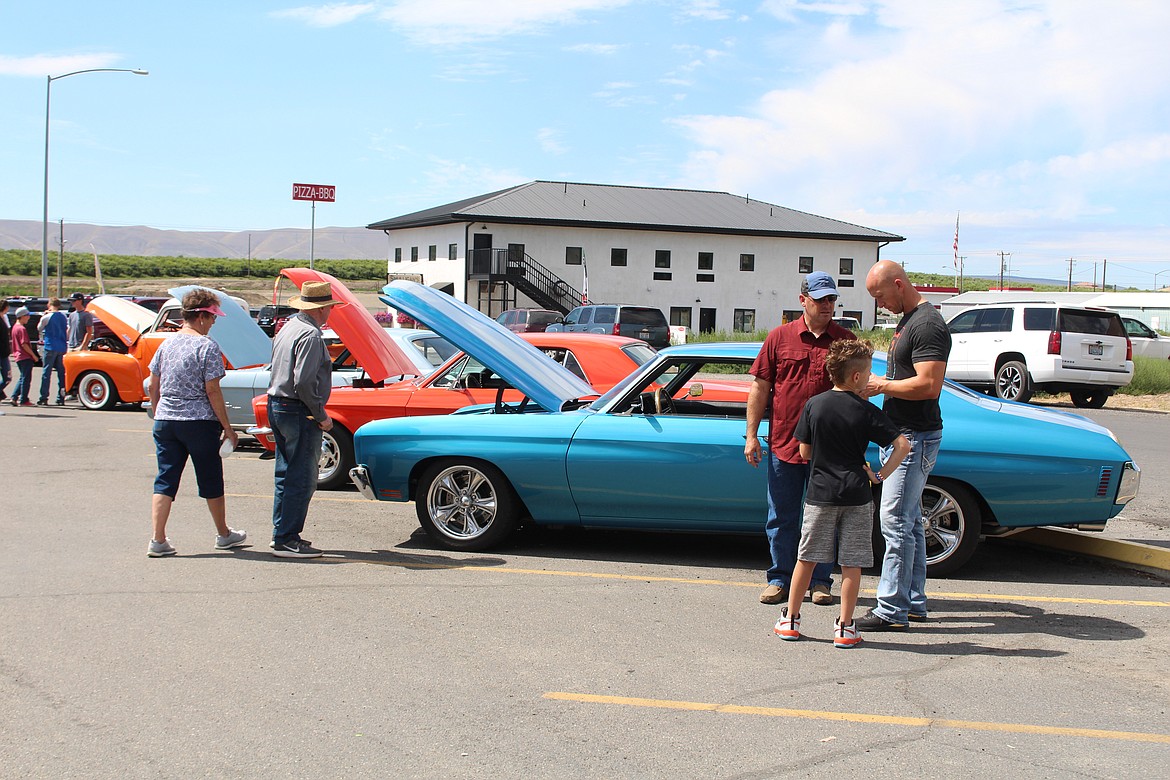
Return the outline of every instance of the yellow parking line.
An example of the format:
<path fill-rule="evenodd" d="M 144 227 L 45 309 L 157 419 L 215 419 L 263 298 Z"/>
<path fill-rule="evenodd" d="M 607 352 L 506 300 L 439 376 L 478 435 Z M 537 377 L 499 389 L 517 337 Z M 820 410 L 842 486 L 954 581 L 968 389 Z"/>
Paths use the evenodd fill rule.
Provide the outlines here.
<path fill-rule="evenodd" d="M 892 725 L 911 727 L 934 728 L 1075 737 L 1170 744 L 1170 735 L 1154 733 L 1133 732 L 1007 723 L 967 721 L 933 718 L 889 716 L 872 714 L 823 711 L 653 699 L 559 692 L 547 692 L 541 697 L 552 700 L 688 711 L 708 711 L 716 713 Z"/>
<path fill-rule="evenodd" d="M 360 497 L 352 497 L 323 495 L 318 491 L 313 496 L 312 501 L 366 503 L 370 503 L 367 499 Z M 273 497 L 272 493 L 266 494 L 242 494 L 224 493 L 228 497 L 265 499 L 271 501 Z"/>

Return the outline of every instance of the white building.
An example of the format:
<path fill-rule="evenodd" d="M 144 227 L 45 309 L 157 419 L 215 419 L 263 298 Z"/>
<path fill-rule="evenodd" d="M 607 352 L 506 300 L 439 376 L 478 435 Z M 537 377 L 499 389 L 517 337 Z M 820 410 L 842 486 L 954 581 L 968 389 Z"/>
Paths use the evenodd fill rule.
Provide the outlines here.
<path fill-rule="evenodd" d="M 800 315 L 798 289 L 805 273 L 824 270 L 836 278 L 839 290 L 838 315 L 856 317 L 867 329 L 874 324 L 875 305 L 864 289 L 864 277 L 887 243 L 905 240 L 900 236 L 725 193 L 683 190 L 538 181 L 370 224 L 368 228 L 388 233 L 390 248 L 388 275 L 417 279 L 446 291 L 493 317 L 505 309 L 520 306 L 568 311 L 587 295 L 590 302 L 653 305 L 668 315 L 670 323 L 705 331 L 767 329 Z"/>

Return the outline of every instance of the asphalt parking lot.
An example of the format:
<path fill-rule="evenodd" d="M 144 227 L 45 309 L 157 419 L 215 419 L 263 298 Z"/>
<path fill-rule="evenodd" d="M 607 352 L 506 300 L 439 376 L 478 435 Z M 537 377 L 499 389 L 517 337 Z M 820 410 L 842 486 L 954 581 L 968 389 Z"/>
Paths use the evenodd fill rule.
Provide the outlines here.
<path fill-rule="evenodd" d="M 255 545 L 221 553 L 189 470 L 168 530 L 178 557 L 146 558 L 154 458 L 148 416 L 134 409 L 95 413 L 72 407 L 11 410 L 0 422 L 8 454 L 3 526 L 8 553 L 0 570 L 0 700 L 5 711 L 0 737 L 0 774 L 7 777 L 355 777 L 742 778 L 794 776 L 1105 777 L 1162 776 L 1170 758 L 1170 700 L 1165 649 L 1170 641 L 1170 589 L 1166 580 L 1079 557 L 1008 543 L 987 543 L 958 577 L 930 582 L 932 620 L 904 634 L 867 634 L 861 648 L 836 651 L 829 640 L 834 609 L 806 606 L 804 628 L 814 639 L 785 644 L 770 634 L 777 609 L 756 602 L 765 553 L 762 539 L 604 532 L 531 532 L 493 554 L 456 554 L 435 549 L 419 531 L 412 505 L 365 502 L 354 490 L 317 494 L 304 535 L 330 554 L 316 561 L 277 560 L 268 555 L 272 463 L 240 450 L 226 462 L 229 523 L 248 530 Z M 1152 522 L 1170 515 L 1164 500 L 1141 509 Z M 1143 495 L 1162 472 L 1144 462 Z M 863 580 L 863 604 L 872 603 L 873 574 Z M 1149 418 L 1133 419 L 1134 431 L 1149 430 Z"/>

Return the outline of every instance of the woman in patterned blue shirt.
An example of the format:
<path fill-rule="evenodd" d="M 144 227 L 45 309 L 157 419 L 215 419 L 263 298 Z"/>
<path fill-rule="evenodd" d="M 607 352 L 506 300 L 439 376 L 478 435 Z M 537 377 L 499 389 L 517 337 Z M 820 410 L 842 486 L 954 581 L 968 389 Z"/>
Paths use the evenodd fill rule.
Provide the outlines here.
<path fill-rule="evenodd" d="M 155 418 L 154 430 L 158 467 L 152 502 L 153 535 L 147 551 L 150 557 L 172 556 L 177 552 L 166 535 L 166 526 L 188 456 L 194 465 L 199 495 L 206 500 L 217 531 L 215 549 L 228 549 L 246 544 L 247 532 L 230 529 L 227 525 L 222 462 L 219 447 L 229 441 L 233 450 L 239 438 L 231 427 L 219 382 L 226 372 L 220 346 L 207 336 L 217 317 L 224 315 L 215 292 L 199 287 L 182 298 L 183 327 L 163 341 L 150 363 L 149 395 Z"/>

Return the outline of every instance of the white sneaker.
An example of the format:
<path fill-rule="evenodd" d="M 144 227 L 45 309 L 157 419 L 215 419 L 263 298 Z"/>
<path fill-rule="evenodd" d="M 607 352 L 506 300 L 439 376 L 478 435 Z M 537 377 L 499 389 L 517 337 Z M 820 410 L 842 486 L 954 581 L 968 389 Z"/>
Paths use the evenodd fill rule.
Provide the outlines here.
<path fill-rule="evenodd" d="M 216 535 L 216 549 L 224 550 L 240 546 L 246 544 L 247 535 L 246 531 L 229 529 L 229 534 L 225 536 Z"/>
<path fill-rule="evenodd" d="M 774 633 L 786 641 L 795 641 L 801 639 L 800 628 L 800 615 L 792 616 L 789 615 L 787 605 L 781 609 L 781 616 L 774 626 Z"/>
<path fill-rule="evenodd" d="M 178 552 L 171 544 L 169 538 L 161 542 L 157 542 L 151 539 L 148 549 L 148 557 L 162 557 L 174 555 Z"/>

